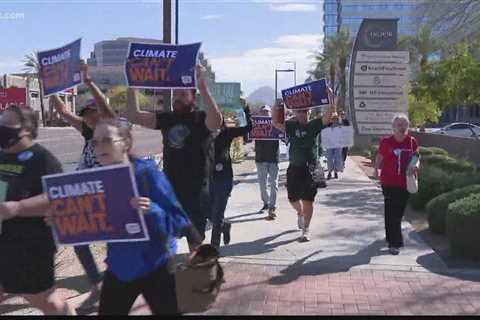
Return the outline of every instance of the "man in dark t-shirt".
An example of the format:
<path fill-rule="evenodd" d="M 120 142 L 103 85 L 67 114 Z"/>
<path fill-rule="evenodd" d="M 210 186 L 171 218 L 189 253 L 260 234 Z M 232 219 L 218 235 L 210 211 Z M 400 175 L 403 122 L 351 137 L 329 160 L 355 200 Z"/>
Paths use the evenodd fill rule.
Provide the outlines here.
<path fill-rule="evenodd" d="M 214 146 L 212 133 L 221 128 L 222 120 L 222 115 L 209 91 L 204 75 L 206 69 L 197 65 L 197 72 L 198 88 L 205 102 L 205 111 L 195 109 L 195 97 L 196 89 L 177 89 L 173 91 L 172 111 L 164 111 L 155 113 L 140 111 L 138 101 L 137 92 L 133 89 L 128 90 L 128 119 L 133 123 L 154 129 L 161 130 L 163 138 L 163 168 L 173 187 L 179 201 L 197 230 L 200 234 L 198 238 L 191 234 L 186 236 L 191 251 L 203 241 L 206 225 L 206 220 L 210 213 L 209 183 L 211 178 L 214 158 Z"/>

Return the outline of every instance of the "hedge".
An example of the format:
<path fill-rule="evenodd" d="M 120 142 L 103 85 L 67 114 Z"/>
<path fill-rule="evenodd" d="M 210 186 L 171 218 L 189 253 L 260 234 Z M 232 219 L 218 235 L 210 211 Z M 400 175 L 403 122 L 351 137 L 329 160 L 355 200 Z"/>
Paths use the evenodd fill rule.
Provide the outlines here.
<path fill-rule="evenodd" d="M 480 226 L 480 194 L 472 194 L 472 195 L 457 201 L 449 205 L 446 222 L 446 229 L 447 237 L 449 241 L 450 251 L 453 256 L 476 259 L 480 259 L 480 234 L 479 230 Z"/>
<path fill-rule="evenodd" d="M 421 157 L 421 162 L 425 165 L 433 165 L 445 170 L 449 172 L 454 172 L 471 173 L 475 171 L 475 166 L 471 163 L 467 161 L 444 155 L 432 154 L 434 155 L 429 155 Z"/>
<path fill-rule="evenodd" d="M 419 152 L 421 156 L 438 155 L 444 155 L 448 156 L 449 154 L 447 150 L 437 147 L 423 147 L 421 145 L 418 149 Z"/>
<path fill-rule="evenodd" d="M 423 166 L 419 171 L 419 175 L 418 179 L 419 183 L 419 189 L 418 193 L 414 194 L 410 197 L 410 202 L 413 209 L 418 210 L 423 210 L 428 202 L 435 197 L 451 190 L 452 186 L 452 182 L 456 175 L 453 175 L 440 168 L 431 165 L 429 166 Z"/>
<path fill-rule="evenodd" d="M 480 184 L 465 187 L 442 194 L 429 201 L 426 207 L 426 212 L 428 213 L 428 217 L 429 227 L 432 232 L 439 234 L 445 234 L 446 222 L 446 217 L 448 210 L 448 206 L 452 203 L 456 201 L 464 198 L 472 194 L 480 193 Z"/>

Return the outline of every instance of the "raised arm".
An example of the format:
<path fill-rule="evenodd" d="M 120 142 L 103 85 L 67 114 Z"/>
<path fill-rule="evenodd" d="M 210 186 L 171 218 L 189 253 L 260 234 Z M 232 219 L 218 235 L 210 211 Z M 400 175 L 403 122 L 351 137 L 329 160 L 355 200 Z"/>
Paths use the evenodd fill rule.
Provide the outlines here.
<path fill-rule="evenodd" d="M 63 102 L 58 96 L 59 95 L 53 95 L 51 96 L 50 97 L 50 103 L 52 103 L 55 109 L 65 121 L 71 125 L 76 129 L 79 131 L 82 131 L 83 119 L 80 117 L 74 114 L 68 110 Z"/>
<path fill-rule="evenodd" d="M 88 66 L 82 59 L 80 67 L 85 85 L 89 88 L 95 100 L 96 106 L 97 104 L 99 114 L 103 118 L 113 118 L 116 116 L 114 112 L 108 104 L 104 95 L 98 87 L 94 83 L 91 79 L 88 72 Z"/>
<path fill-rule="evenodd" d="M 205 102 L 205 108 L 206 116 L 205 123 L 208 129 L 213 132 L 221 128 L 222 120 L 222 115 L 219 109 L 208 88 L 205 78 L 205 69 L 202 65 L 197 65 L 197 75 L 198 87 L 199 91 Z"/>
<path fill-rule="evenodd" d="M 330 122 L 332 113 L 336 111 L 335 98 L 335 96 L 331 88 L 329 87 L 327 87 L 328 94 L 329 98 L 329 109 L 325 113 L 322 118 L 322 121 L 325 126 L 327 126 Z"/>
<path fill-rule="evenodd" d="M 274 127 L 281 131 L 285 133 L 286 129 L 285 122 L 282 123 L 278 121 L 280 118 L 280 114 L 282 111 L 284 112 L 281 107 L 277 104 L 275 104 L 275 105 L 272 109 L 272 123 Z"/>
<path fill-rule="evenodd" d="M 155 113 L 150 112 L 142 111 L 140 109 L 138 94 L 137 89 L 128 88 L 127 93 L 127 114 L 128 120 L 132 123 L 140 125 L 152 129 L 156 129 L 156 117 Z"/>

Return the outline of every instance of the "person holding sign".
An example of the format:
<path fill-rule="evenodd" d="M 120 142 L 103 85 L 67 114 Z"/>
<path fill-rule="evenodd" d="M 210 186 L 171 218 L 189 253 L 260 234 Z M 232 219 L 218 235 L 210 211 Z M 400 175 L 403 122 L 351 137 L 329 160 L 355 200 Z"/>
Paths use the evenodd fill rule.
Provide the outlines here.
<path fill-rule="evenodd" d="M 12 106 L 0 115 L 0 250 L 1 254 L 0 263 L 0 291 L 14 295 L 19 295 L 26 299 L 32 306 L 39 309 L 46 315 L 74 315 L 75 313 L 67 303 L 59 296 L 54 287 L 55 273 L 54 263 L 56 247 L 50 228 L 39 215 L 45 215 L 49 208 L 48 197 L 43 194 L 41 176 L 63 172 L 61 164 L 49 151 L 33 141 L 37 137 L 38 125 L 33 109 L 26 107 Z"/>
<path fill-rule="evenodd" d="M 301 242 L 309 241 L 309 227 L 313 212 L 313 203 L 317 192 L 317 188 L 313 180 L 311 167 L 315 168 L 317 164 L 317 136 L 325 127 L 330 121 L 330 117 L 333 107 L 333 97 L 330 97 L 330 110 L 324 115 L 323 119 L 314 119 L 309 121 L 310 110 L 293 110 L 294 118 L 281 123 L 280 107 L 276 104 L 273 114 L 273 125 L 280 130 L 285 133 L 290 144 L 289 153 L 289 166 L 287 170 L 287 189 L 289 201 L 297 213 L 298 219 L 298 228 L 302 230 L 302 235 L 299 240 Z"/>
<path fill-rule="evenodd" d="M 259 212 L 262 213 L 266 210 L 268 210 L 268 215 L 265 219 L 271 221 L 276 219 L 276 204 L 278 188 L 279 154 L 279 140 L 255 140 L 255 160 L 257 171 L 261 197 L 263 205 Z M 271 107 L 265 104 L 261 109 L 259 114 L 260 116 L 271 117 Z M 270 186 L 270 195 L 267 190 L 267 182 Z"/>
<path fill-rule="evenodd" d="M 97 125 L 94 133 L 93 142 L 97 159 L 102 166 L 118 164 L 129 164 L 133 166 L 138 190 L 141 197 L 131 199 L 131 206 L 144 214 L 146 224 L 150 237 L 150 241 L 130 242 L 111 242 L 107 244 L 106 270 L 102 288 L 100 300 L 99 315 L 127 315 L 139 294 L 143 295 L 153 314 L 177 314 L 178 310 L 176 294 L 175 277 L 169 268 L 169 262 L 176 253 L 176 237 L 182 235 L 192 225 L 178 202 L 171 186 L 163 172 L 158 171 L 155 161 L 137 159 L 130 154 L 133 142 L 131 131 L 131 126 L 127 121 L 119 119 L 104 119 Z M 202 241 L 193 235 L 194 241 Z"/>
<path fill-rule="evenodd" d="M 393 255 L 398 255 L 400 248 L 404 246 L 401 228 L 401 223 L 407 203 L 409 195 L 407 188 L 407 175 L 412 175 L 417 176 L 420 164 L 418 152 L 418 144 L 415 138 L 408 134 L 409 122 L 408 118 L 403 115 L 394 117 L 392 124 L 393 130 L 393 135 L 382 140 L 375 161 L 374 177 L 378 179 L 378 170 L 381 170 L 380 180 L 385 201 L 385 220 L 386 238 L 389 248 L 389 252 Z"/>
<path fill-rule="evenodd" d="M 215 139 L 215 166 L 210 190 L 212 207 L 210 219 L 213 225 L 212 229 L 211 244 L 219 249 L 221 234 L 223 233 L 224 244 L 229 244 L 230 240 L 231 223 L 224 222 L 225 211 L 233 186 L 233 171 L 230 153 L 231 144 L 233 140 L 238 137 L 242 137 L 252 129 L 252 123 L 250 113 L 246 112 L 247 125 L 243 127 L 227 127 L 224 121 Z"/>
<path fill-rule="evenodd" d="M 78 131 L 80 132 L 85 141 L 81 156 L 77 170 L 88 169 L 96 167 L 99 165 L 96 159 L 92 143 L 93 133 L 97 123 L 102 118 L 114 118 L 115 114 L 108 104 L 105 97 L 100 90 L 91 79 L 88 72 L 88 65 L 82 60 L 80 68 L 84 83 L 90 90 L 95 99 L 88 100 L 77 116 L 69 111 L 61 99 L 56 94 L 50 97 L 51 102 L 61 117 Z M 85 271 L 92 288 L 90 296 L 85 301 L 79 309 L 90 309 L 98 300 L 100 292 L 100 284 L 102 280 L 102 276 L 97 267 L 89 246 L 87 245 L 75 246 L 74 250 L 82 266 Z"/>
<path fill-rule="evenodd" d="M 129 89 L 129 101 L 127 109 L 128 119 L 132 122 L 143 126 L 162 131 L 163 141 L 163 151 L 164 171 L 172 184 L 178 199 L 195 226 L 204 238 L 206 220 L 210 213 L 210 203 L 209 184 L 211 179 L 214 154 L 213 138 L 212 133 L 220 129 L 222 122 L 222 115 L 208 88 L 205 78 L 205 68 L 199 65 L 197 67 L 198 86 L 200 93 L 205 101 L 205 111 L 195 110 L 195 101 L 196 89 L 177 89 L 173 91 L 173 111 L 164 111 L 156 113 L 140 111 L 137 93 L 134 89 Z M 194 243 L 192 238 L 188 238 L 189 246 L 192 252 L 200 243 Z"/>

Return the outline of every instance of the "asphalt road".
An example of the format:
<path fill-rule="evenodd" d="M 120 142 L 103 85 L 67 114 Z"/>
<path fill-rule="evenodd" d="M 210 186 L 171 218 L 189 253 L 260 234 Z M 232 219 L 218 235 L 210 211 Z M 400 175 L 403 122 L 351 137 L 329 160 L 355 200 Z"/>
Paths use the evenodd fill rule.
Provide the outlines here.
<path fill-rule="evenodd" d="M 78 131 L 71 127 L 53 127 L 51 128 L 40 128 L 37 142 L 41 144 L 51 151 L 61 162 L 65 171 L 73 171 L 76 167 L 84 145 L 84 140 Z M 160 131 L 143 128 L 135 125 L 133 129 L 134 143 L 133 153 L 139 156 L 157 155 L 161 153 L 162 149 L 162 136 Z"/>

